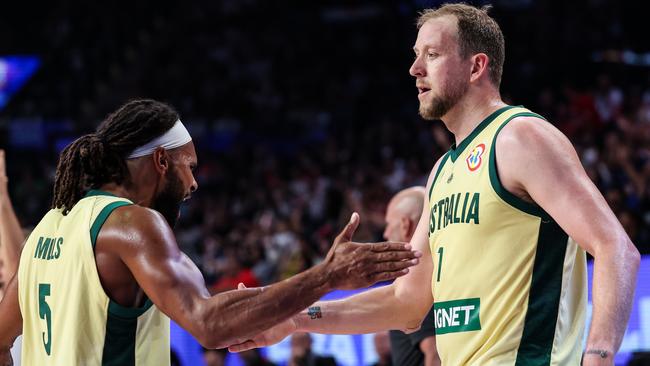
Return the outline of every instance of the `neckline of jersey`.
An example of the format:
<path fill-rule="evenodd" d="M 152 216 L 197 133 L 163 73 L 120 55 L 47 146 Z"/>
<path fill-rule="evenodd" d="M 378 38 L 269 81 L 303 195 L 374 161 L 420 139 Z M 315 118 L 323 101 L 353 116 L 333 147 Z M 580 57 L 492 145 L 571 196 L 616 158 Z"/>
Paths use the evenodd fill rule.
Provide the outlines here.
<path fill-rule="evenodd" d="M 455 143 L 451 146 L 449 151 L 449 155 L 453 163 L 455 163 L 456 159 L 461 155 L 466 148 L 482 130 L 483 130 L 494 120 L 502 113 L 508 110 L 517 107 L 508 105 L 498 109 L 492 113 L 481 122 L 472 131 L 457 147 Z"/>
<path fill-rule="evenodd" d="M 89 190 L 84 197 L 99 196 L 109 196 L 116 197 L 116 195 L 112 194 L 112 193 L 101 190 L 93 189 L 91 190 Z"/>

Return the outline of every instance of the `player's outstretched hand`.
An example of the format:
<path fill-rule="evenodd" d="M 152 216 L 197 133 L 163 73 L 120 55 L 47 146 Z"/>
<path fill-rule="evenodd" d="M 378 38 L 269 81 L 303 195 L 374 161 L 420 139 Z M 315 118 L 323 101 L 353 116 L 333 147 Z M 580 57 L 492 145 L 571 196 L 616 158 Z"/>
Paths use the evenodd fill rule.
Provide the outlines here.
<path fill-rule="evenodd" d="M 352 237 L 359 224 L 359 216 L 356 212 L 351 215 L 350 221 L 334 241 L 333 245 L 323 263 L 331 287 L 337 289 L 353 289 L 367 287 L 377 282 L 391 280 L 404 275 L 408 273 L 408 268 L 417 264 L 421 255 L 420 252 L 411 250 L 410 244 L 398 242 L 364 243 L 351 242 Z"/>

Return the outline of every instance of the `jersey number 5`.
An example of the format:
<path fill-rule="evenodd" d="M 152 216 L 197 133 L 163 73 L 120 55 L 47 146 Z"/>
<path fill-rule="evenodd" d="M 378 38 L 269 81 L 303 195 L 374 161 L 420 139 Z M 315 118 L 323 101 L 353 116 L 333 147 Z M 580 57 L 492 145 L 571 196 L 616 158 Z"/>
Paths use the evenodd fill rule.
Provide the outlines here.
<path fill-rule="evenodd" d="M 47 343 L 46 341 L 45 332 L 42 333 L 44 347 L 47 354 L 49 356 L 51 352 L 51 310 L 49 306 L 46 301 L 46 297 L 50 295 L 50 284 L 39 284 L 39 318 L 46 320 L 47 330 Z"/>

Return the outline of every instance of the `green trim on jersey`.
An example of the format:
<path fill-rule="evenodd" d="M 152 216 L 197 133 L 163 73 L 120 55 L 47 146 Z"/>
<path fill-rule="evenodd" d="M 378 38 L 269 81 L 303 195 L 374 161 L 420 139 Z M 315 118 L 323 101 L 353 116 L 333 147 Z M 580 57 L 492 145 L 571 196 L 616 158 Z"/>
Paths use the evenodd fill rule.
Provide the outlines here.
<path fill-rule="evenodd" d="M 106 220 L 113 210 L 119 207 L 124 206 L 131 205 L 132 203 L 125 201 L 118 201 L 109 204 L 103 208 L 92 225 L 90 231 L 90 235 L 92 247 L 94 252 L 97 237 L 101 228 Z"/>
<path fill-rule="evenodd" d="M 449 157 L 449 152 L 447 152 L 442 158 L 439 164 L 433 180 L 430 187 L 429 194 L 428 198 L 430 199 L 432 191 L 438 176 L 444 165 Z"/>
<path fill-rule="evenodd" d="M 135 365 L 135 344 L 138 318 L 122 318 L 113 314 L 109 311 L 107 320 L 105 340 L 103 349 L 102 360 L 102 366 L 120 366 Z M 111 300 L 111 305 L 114 303 Z"/>
<path fill-rule="evenodd" d="M 555 221 L 541 219 L 529 295 L 528 303 L 522 336 L 518 350 L 515 366 L 542 365 L 550 365 L 552 351 L 560 303 L 560 299 L 562 288 L 562 279 L 567 245 L 569 237 Z"/>
<path fill-rule="evenodd" d="M 130 308 L 122 306 L 110 299 L 108 310 L 106 325 L 106 332 L 104 342 L 102 357 L 102 366 L 135 365 L 135 357 L 136 335 L 138 318 L 154 305 L 149 298 L 141 308 Z"/>
<path fill-rule="evenodd" d="M 491 114 L 487 117 L 475 127 L 473 131 L 456 147 L 455 142 L 451 147 L 449 151 L 450 156 L 453 163 L 462 154 L 465 149 L 472 141 L 475 137 L 479 134 L 495 119 L 504 112 L 508 110 L 514 108 L 518 108 L 515 106 L 506 106 L 497 110 Z"/>
<path fill-rule="evenodd" d="M 94 190 L 89 190 L 84 197 L 99 196 L 106 196 L 117 197 L 113 194 L 102 190 L 98 190 L 92 189 Z"/>
<path fill-rule="evenodd" d="M 525 201 L 508 191 L 501 183 L 498 174 L 496 159 L 496 140 L 498 135 L 502 128 L 506 126 L 512 119 L 519 117 L 534 117 L 544 119 L 542 116 L 531 112 L 521 112 L 523 113 L 518 113 L 505 120 L 497 130 L 493 138 L 489 159 L 489 174 L 492 187 L 499 197 L 503 199 L 507 203 L 515 208 L 520 210 L 526 213 L 547 219 L 551 218 L 542 208 L 535 204 Z"/>
<path fill-rule="evenodd" d="M 117 303 L 112 300 L 110 300 L 108 309 L 108 313 L 124 319 L 136 319 L 147 311 L 154 304 L 151 300 L 147 298 L 143 306 L 137 308 L 125 307 Z"/>

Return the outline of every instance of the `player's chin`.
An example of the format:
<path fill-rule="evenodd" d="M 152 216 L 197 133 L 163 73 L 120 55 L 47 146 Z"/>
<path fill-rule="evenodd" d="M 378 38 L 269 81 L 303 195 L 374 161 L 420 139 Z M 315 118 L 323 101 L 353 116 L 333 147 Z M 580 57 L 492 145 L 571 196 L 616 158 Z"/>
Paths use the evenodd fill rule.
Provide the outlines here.
<path fill-rule="evenodd" d="M 431 106 L 421 103 L 420 106 L 419 111 L 419 115 L 425 120 L 434 120 L 436 119 L 433 115 Z"/>

